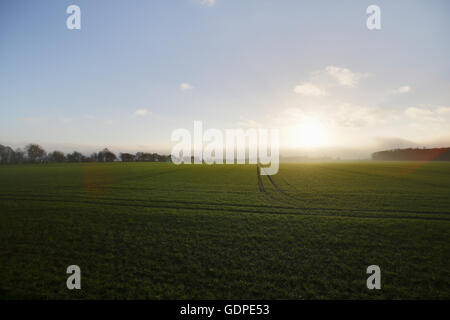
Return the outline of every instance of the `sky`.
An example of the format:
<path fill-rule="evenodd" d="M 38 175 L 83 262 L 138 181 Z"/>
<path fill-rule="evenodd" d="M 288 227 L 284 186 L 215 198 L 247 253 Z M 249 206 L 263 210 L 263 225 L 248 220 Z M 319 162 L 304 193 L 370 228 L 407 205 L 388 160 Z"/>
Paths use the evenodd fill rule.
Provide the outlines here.
<path fill-rule="evenodd" d="M 450 147 L 450 141 L 450 1 L 399 1 L 201 0 L 120 0 L 63 0 L 17 1 L 7 0 L 0 3 L 0 144 L 21 147 L 30 142 L 39 143 L 47 149 L 89 152 L 108 146 L 112 151 L 142 151 L 171 152 L 171 132 L 179 127 L 193 130 L 194 120 L 202 120 L 205 128 L 275 128 L 280 130 L 282 155 L 323 155 L 353 158 L 365 157 L 372 151 L 402 147 Z M 70 30 L 66 27 L 67 7 L 74 4 L 81 8 L 81 30 Z M 381 30 L 368 30 L 366 8 L 374 3 L 381 8 Z"/>

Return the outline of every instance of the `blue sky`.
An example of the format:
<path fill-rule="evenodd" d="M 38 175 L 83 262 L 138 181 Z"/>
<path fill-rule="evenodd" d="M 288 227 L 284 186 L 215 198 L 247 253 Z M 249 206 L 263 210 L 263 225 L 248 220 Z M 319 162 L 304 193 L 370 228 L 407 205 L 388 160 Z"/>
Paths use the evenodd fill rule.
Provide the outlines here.
<path fill-rule="evenodd" d="M 1 1 L 0 13 L 0 143 L 17 147 L 29 142 L 37 142 L 47 147 L 70 151 L 75 148 L 85 152 L 105 145 L 116 151 L 141 149 L 169 152 L 171 130 L 182 127 L 192 129 L 194 120 L 202 120 L 206 127 L 227 128 L 256 126 L 281 128 L 282 146 L 287 150 L 322 149 L 334 152 L 339 149 L 370 149 L 411 145 L 435 145 L 450 144 L 450 26 L 448 1 L 305 1 L 232 0 L 114 1 L 109 0 L 27 1 Z M 371 31 L 366 28 L 366 7 L 375 3 L 381 7 L 381 30 Z M 68 30 L 66 8 L 74 3 L 81 8 L 81 30 Z M 299 143 L 307 133 L 318 133 L 321 137 L 317 144 Z M 313 128 L 307 132 L 296 129 L 300 126 Z"/>

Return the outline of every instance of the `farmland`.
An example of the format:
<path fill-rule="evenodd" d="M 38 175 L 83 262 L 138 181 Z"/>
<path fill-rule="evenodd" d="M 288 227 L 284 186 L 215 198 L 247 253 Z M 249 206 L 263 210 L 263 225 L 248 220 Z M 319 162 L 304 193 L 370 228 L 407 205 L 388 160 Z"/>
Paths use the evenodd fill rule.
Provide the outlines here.
<path fill-rule="evenodd" d="M 258 176 L 255 165 L 175 165 L 168 163 L 109 163 L 14 165 L 0 166 L 0 299 L 349 299 L 450 299 L 450 163 L 398 162 L 332 162 L 281 164 L 279 174 L 270 177 Z M 66 267 L 73 264 L 80 266 L 82 273 L 82 290 L 69 291 L 66 287 Z M 373 264 L 379 265 L 382 272 L 382 290 L 368 290 L 366 286 L 366 267 Z"/>

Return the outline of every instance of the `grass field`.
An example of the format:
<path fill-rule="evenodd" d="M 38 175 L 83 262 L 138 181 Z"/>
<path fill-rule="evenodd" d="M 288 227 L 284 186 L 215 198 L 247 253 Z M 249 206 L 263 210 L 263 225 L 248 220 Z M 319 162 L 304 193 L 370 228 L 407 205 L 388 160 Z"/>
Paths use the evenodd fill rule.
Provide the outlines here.
<path fill-rule="evenodd" d="M 223 165 L 219 166 L 193 165 L 176 166 L 166 163 L 111 163 L 0 166 L 0 298 L 77 299 L 276 299 L 422 299 L 427 298 L 450 299 L 450 163 L 388 162 L 337 162 L 319 163 L 282 164 L 279 173 L 273 177 L 261 176 L 259 186 L 256 166 Z M 69 291 L 66 287 L 66 267 L 73 264 L 79 265 L 82 273 L 82 290 Z M 366 267 L 373 264 L 379 265 L 382 272 L 382 290 L 366 289 Z"/>

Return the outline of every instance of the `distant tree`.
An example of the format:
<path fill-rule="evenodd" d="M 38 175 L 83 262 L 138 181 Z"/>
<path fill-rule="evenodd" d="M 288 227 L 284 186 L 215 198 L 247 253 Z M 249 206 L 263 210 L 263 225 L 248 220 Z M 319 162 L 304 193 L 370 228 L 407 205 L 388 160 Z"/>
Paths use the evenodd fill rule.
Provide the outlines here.
<path fill-rule="evenodd" d="M 171 155 L 163 155 L 161 161 L 166 162 L 171 162 Z"/>
<path fill-rule="evenodd" d="M 10 164 L 15 162 L 15 153 L 11 147 L 7 146 L 0 145 L 0 163 L 3 164 Z"/>
<path fill-rule="evenodd" d="M 128 153 L 120 153 L 120 158 L 122 162 L 133 162 L 135 160 L 136 156 Z"/>
<path fill-rule="evenodd" d="M 14 153 L 14 163 L 23 163 L 25 160 L 25 151 L 19 148 L 17 148 Z"/>
<path fill-rule="evenodd" d="M 12 148 L 5 146 L 4 146 L 0 144 L 0 163 L 3 164 L 11 163 L 11 158 L 10 149 Z"/>
<path fill-rule="evenodd" d="M 144 161 L 142 160 L 143 158 L 143 154 L 145 153 L 141 152 L 137 152 L 135 156 L 135 160 L 138 161 Z"/>
<path fill-rule="evenodd" d="M 415 149 L 411 148 L 405 149 L 398 149 L 382 151 L 376 152 L 372 154 L 372 159 L 375 160 L 405 161 L 405 160 L 420 161 L 450 161 L 450 148 L 430 148 L 432 149 L 418 148 Z"/>
<path fill-rule="evenodd" d="M 137 153 L 136 154 L 136 161 L 144 161 L 149 162 L 154 161 L 154 157 L 153 154 L 149 153 L 139 152 Z"/>
<path fill-rule="evenodd" d="M 162 162 L 169 162 L 170 160 L 170 154 L 169 156 L 165 155 L 161 155 L 157 154 L 157 161 Z"/>
<path fill-rule="evenodd" d="M 49 154 L 48 155 L 48 160 L 51 162 L 59 162 L 57 163 L 63 162 L 67 159 L 66 158 L 63 152 L 59 151 L 54 151 Z"/>
<path fill-rule="evenodd" d="M 70 162 L 80 162 L 84 161 L 84 157 L 85 158 L 80 152 L 74 151 L 73 152 L 67 155 L 67 160 Z"/>
<path fill-rule="evenodd" d="M 105 148 L 97 154 L 97 158 L 99 162 L 111 162 L 117 159 L 116 155 L 110 151 L 109 150 L 108 148 Z"/>
<path fill-rule="evenodd" d="M 63 152 L 55 150 L 47 155 L 44 149 L 40 146 L 36 144 L 30 144 L 25 147 L 25 152 L 18 147 L 15 151 L 8 146 L 0 145 L 0 164 L 18 163 L 22 163 L 26 161 L 31 162 L 62 162 L 66 161 L 71 162 L 84 162 L 88 161 L 99 162 L 111 162 L 117 160 L 116 155 L 107 148 L 104 149 L 97 153 L 92 153 L 90 157 L 83 156 L 80 152 L 74 151 L 65 156 Z M 138 152 L 134 155 L 129 153 L 119 153 L 120 160 L 124 162 L 140 161 L 151 162 L 171 162 L 171 155 L 160 155 L 156 153 Z M 446 154 L 441 152 L 440 159 L 447 158 Z M 376 153 L 374 158 L 377 158 Z"/>
<path fill-rule="evenodd" d="M 136 155 L 135 159 L 136 161 L 155 162 L 171 162 L 171 156 L 169 155 L 160 155 L 157 153 L 151 153 L 137 152 Z"/>
<path fill-rule="evenodd" d="M 30 144 L 26 146 L 26 150 L 27 156 L 29 161 L 34 162 L 39 162 L 43 160 L 46 154 L 45 150 L 39 145 L 35 144 Z"/>
<path fill-rule="evenodd" d="M 97 162 L 98 160 L 98 154 L 95 152 L 93 153 L 89 156 L 89 160 L 93 162 Z"/>
<path fill-rule="evenodd" d="M 5 151 L 6 147 L 0 144 L 0 163 L 3 164 L 5 163 Z"/>
<path fill-rule="evenodd" d="M 117 160 L 117 157 L 113 152 L 109 151 L 106 147 L 103 152 L 104 153 L 105 161 L 107 162 L 111 162 Z"/>

